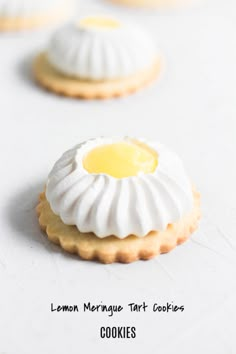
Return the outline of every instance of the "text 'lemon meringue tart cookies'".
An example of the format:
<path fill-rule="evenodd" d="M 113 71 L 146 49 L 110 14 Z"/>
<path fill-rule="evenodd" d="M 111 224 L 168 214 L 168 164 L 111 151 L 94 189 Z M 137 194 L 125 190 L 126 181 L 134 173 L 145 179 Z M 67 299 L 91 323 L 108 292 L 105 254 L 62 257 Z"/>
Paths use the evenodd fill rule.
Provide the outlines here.
<path fill-rule="evenodd" d="M 161 66 L 161 56 L 154 41 L 151 37 L 145 30 L 134 24 L 130 24 L 111 17 L 103 16 L 92 16 L 84 18 L 77 22 L 68 24 L 59 29 L 53 36 L 46 51 L 36 57 L 33 68 L 36 80 L 44 87 L 59 94 L 73 97 L 90 98 L 107 98 L 126 95 L 141 88 L 156 78 L 160 72 Z"/>
<path fill-rule="evenodd" d="M 176 155 L 158 142 L 150 142 L 128 138 L 97 138 L 80 144 L 63 154 L 54 166 L 48 178 L 45 191 L 40 196 L 40 201 L 37 208 L 40 226 L 47 233 L 49 240 L 60 245 L 64 249 L 71 253 L 76 253 L 82 258 L 88 260 L 98 260 L 104 263 L 122 262 L 127 263 L 142 259 L 149 259 L 161 253 L 167 252 L 186 240 L 197 227 L 200 216 L 200 195 L 193 187 L 187 176 L 181 161 Z"/>
<path fill-rule="evenodd" d="M 4 31 L 29 29 L 42 26 L 48 24 L 58 22 L 64 19 L 69 16 L 72 5 L 72 0 L 9 0 L 0 0 L 0 30 Z"/>

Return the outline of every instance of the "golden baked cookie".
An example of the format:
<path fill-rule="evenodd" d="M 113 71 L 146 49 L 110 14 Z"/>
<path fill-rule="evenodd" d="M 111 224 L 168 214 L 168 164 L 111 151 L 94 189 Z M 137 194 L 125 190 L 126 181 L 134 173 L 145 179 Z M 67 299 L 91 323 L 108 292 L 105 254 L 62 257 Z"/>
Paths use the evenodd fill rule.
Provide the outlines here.
<path fill-rule="evenodd" d="M 90 99 L 108 99 L 108 98 L 125 96 L 136 91 L 155 80 L 160 73 L 162 65 L 160 59 L 157 59 L 150 68 L 146 69 L 128 77 L 119 79 L 94 81 L 90 80 L 79 80 L 76 78 L 64 75 L 53 67 L 48 61 L 46 53 L 42 53 L 34 60 L 33 69 L 34 76 L 38 83 L 47 89 L 61 95 L 77 98 Z"/>
<path fill-rule="evenodd" d="M 186 174 L 181 161 L 175 154 L 159 143 L 127 138 L 97 138 L 85 142 L 76 146 L 67 152 L 57 161 L 48 177 L 45 191 L 41 194 L 37 210 L 40 226 L 47 233 L 49 240 L 59 245 L 68 252 L 78 254 L 82 259 L 91 260 L 97 260 L 103 263 L 123 262 L 128 263 L 141 259 L 150 259 L 161 253 L 166 253 L 185 241 L 196 230 L 200 216 L 200 195 L 192 186 Z"/>
<path fill-rule="evenodd" d="M 94 233 L 81 233 L 76 226 L 65 225 L 59 217 L 53 213 L 44 193 L 40 194 L 40 201 L 37 207 L 37 211 L 41 228 L 47 233 L 48 239 L 54 243 L 59 245 L 67 252 L 79 255 L 83 260 L 97 260 L 103 263 L 108 264 L 116 262 L 129 263 L 139 260 L 148 260 L 162 253 L 166 253 L 186 241 L 193 232 L 197 229 L 200 216 L 200 196 L 198 192 L 194 191 L 194 208 L 190 213 L 177 222 L 169 225 L 165 231 L 153 231 L 143 238 L 132 235 L 124 239 L 119 239 L 114 236 L 107 237 L 103 239 L 98 238 Z"/>

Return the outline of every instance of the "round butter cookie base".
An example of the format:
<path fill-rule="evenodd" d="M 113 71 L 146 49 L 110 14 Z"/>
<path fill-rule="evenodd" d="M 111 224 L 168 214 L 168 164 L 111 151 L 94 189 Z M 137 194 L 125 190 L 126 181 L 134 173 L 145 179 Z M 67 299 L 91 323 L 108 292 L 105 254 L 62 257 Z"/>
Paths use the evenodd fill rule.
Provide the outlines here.
<path fill-rule="evenodd" d="M 40 85 L 49 90 L 61 95 L 77 98 L 92 99 L 103 99 L 115 97 L 124 96 L 136 91 L 153 81 L 160 74 L 161 68 L 161 60 L 159 57 L 150 68 L 139 72 L 136 74 L 123 79 L 107 80 L 95 81 L 76 78 L 64 75 L 55 69 L 48 61 L 46 53 L 42 53 L 36 57 L 33 64 L 33 72 L 36 80 Z"/>
<path fill-rule="evenodd" d="M 50 241 L 61 246 L 66 252 L 77 254 L 83 259 L 88 260 L 96 260 L 102 263 L 108 264 L 116 262 L 129 263 L 139 260 L 148 260 L 162 253 L 167 253 L 180 244 L 187 240 L 190 235 L 197 229 L 200 216 L 200 194 L 194 190 L 193 192 L 194 200 L 194 206 L 192 211 L 177 222 L 169 225 L 165 231 L 151 232 L 146 236 L 142 238 L 131 235 L 124 239 L 118 239 L 117 237 L 111 236 L 101 239 L 92 233 L 80 233 L 76 226 L 65 225 L 62 221 L 59 216 L 55 215 L 51 209 L 44 192 L 41 194 L 39 203 L 37 207 L 37 212 L 39 219 L 39 223 L 41 227 L 47 234 Z"/>

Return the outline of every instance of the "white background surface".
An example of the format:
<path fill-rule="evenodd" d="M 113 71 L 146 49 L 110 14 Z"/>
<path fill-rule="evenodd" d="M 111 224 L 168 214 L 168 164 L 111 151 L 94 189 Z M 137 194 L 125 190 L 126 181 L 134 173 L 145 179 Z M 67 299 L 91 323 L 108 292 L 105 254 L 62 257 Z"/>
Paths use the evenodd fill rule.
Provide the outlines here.
<path fill-rule="evenodd" d="M 30 63 L 33 55 L 46 45 L 51 29 L 15 34 L 0 34 L 0 115 L 1 119 L 0 142 L 1 146 L 0 225 L 0 354 L 48 354 L 105 353 L 131 353 L 232 354 L 236 353 L 235 325 L 236 321 L 235 297 L 236 293 L 236 191 L 235 187 L 236 175 L 236 88 L 236 7 L 234 2 L 218 1 L 207 2 L 195 9 L 153 12 L 118 10 L 122 15 L 129 16 L 150 28 L 166 56 L 167 65 L 165 76 L 158 83 L 131 97 L 104 102 L 72 100 L 55 96 L 36 87 L 30 78 Z M 138 262 L 128 265 L 103 265 L 79 260 L 76 256 L 68 255 L 50 243 L 39 229 L 35 209 L 38 194 L 42 189 L 48 173 L 54 162 L 64 151 L 83 139 L 101 135 L 130 135 L 158 139 L 175 150 L 181 155 L 192 178 L 202 195 L 203 217 L 199 229 L 188 242 L 168 254 L 147 262 Z M 127 309 L 111 318 L 104 314 L 88 313 L 50 313 L 50 304 L 82 304 L 89 301 L 98 304 L 102 301 L 107 304 L 122 304 L 145 301 L 150 305 L 154 302 L 164 305 L 167 301 L 186 306 L 184 313 L 130 313 Z M 104 326 L 135 326 L 137 330 L 137 339 L 104 340 L 99 338 L 99 327 Z M 114 12 L 117 7 L 109 7 Z"/>

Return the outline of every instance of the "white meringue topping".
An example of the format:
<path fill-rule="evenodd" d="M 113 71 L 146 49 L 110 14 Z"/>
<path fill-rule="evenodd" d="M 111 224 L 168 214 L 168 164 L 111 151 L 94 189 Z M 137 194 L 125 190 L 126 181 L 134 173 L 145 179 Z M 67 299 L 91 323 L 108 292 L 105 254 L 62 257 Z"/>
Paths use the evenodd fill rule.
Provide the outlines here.
<path fill-rule="evenodd" d="M 79 144 L 67 152 L 57 161 L 49 175 L 46 188 L 46 196 L 54 213 L 59 216 L 65 224 L 77 226 L 78 230 L 85 233 L 92 232 L 101 238 L 113 235 L 122 239 L 132 234 L 142 238 L 151 231 L 165 230 L 168 225 L 178 220 L 193 208 L 192 188 L 181 161 L 175 154 L 159 143 L 155 142 L 147 142 L 141 139 L 139 141 L 146 144 L 158 154 L 158 165 L 154 172 L 131 177 L 122 178 L 118 179 L 104 173 L 100 174 L 88 173 L 83 166 L 83 158 L 93 149 L 102 145 L 125 141 L 134 141 L 129 138 L 98 138 Z"/>
<path fill-rule="evenodd" d="M 142 29 L 135 25 L 127 24 L 112 18 L 96 17 L 82 19 L 79 23 L 68 24 L 57 31 L 52 38 L 49 44 L 48 51 L 48 59 L 52 66 L 64 74 L 82 79 L 95 80 L 107 80 L 127 77 L 139 71 L 146 69 L 153 64 L 159 55 L 155 44 L 150 36 Z"/>

